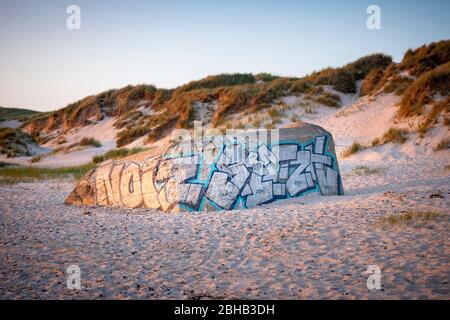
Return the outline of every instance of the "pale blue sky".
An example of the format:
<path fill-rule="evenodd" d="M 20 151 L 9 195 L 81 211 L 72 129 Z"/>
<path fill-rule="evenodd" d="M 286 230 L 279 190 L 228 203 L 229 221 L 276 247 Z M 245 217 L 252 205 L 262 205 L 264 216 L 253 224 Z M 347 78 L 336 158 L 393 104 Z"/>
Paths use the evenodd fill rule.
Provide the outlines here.
<path fill-rule="evenodd" d="M 267 72 L 288 76 L 300 76 L 328 66 L 340 66 L 369 53 L 382 52 L 392 55 L 398 62 L 406 50 L 434 41 L 450 38 L 450 1 L 380 1 L 376 0 L 332 1 L 233 1 L 167 0 L 155 1 L 133 0 L 124 1 L 78 0 L 0 0 L 0 106 L 31 108 L 41 110 L 52 110 L 89 95 L 112 88 L 117 88 L 130 84 L 147 83 L 169 88 L 212 74 L 238 72 Z M 371 3 L 381 6 L 382 30 L 371 31 L 366 28 L 367 8 Z M 81 7 L 81 30 L 71 31 L 66 28 L 66 7 L 75 3 Z"/>

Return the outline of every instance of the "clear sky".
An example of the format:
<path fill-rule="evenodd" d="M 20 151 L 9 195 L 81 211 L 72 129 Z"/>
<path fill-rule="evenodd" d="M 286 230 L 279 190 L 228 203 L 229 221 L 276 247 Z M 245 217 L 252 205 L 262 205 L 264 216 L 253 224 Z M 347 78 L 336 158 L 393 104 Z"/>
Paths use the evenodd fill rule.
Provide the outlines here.
<path fill-rule="evenodd" d="M 129 84 L 149 83 L 161 87 L 172 88 L 192 80 L 212 74 L 238 72 L 267 72 L 288 76 L 301 76 L 328 66 L 340 66 L 367 54 L 381 52 L 389 54 L 398 62 L 406 50 L 434 41 L 450 38 L 450 0 L 435 1 L 393 0 L 316 1 L 214 0 L 153 1 L 135 0 L 120 1 L 116 0 L 0 0 L 0 106 L 30 108 L 40 110 L 53 110 L 91 94 Z M 81 8 L 81 30 L 70 30 L 66 28 L 67 6 L 75 4 Z M 370 30 L 366 28 L 367 6 L 375 4 L 381 8 L 381 30 Z"/>

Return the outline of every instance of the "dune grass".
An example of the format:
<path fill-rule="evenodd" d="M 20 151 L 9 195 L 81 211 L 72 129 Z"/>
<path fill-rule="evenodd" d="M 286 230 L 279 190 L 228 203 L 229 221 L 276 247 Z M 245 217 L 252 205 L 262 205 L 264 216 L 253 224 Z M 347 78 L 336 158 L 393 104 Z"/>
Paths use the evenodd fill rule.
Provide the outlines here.
<path fill-rule="evenodd" d="M 292 114 L 290 118 L 291 123 L 292 122 L 296 122 L 300 121 L 300 119 L 299 115 L 295 114 Z"/>
<path fill-rule="evenodd" d="M 37 156 L 33 156 L 29 161 L 31 163 L 36 163 L 41 161 L 44 157 L 44 155 L 35 155 Z"/>
<path fill-rule="evenodd" d="M 426 115 L 425 119 L 420 125 L 418 129 L 419 134 L 423 137 L 428 130 L 436 123 L 437 123 L 439 115 L 446 112 L 450 112 L 450 96 L 447 97 L 447 98 L 441 101 L 437 102 L 434 103 L 432 108 L 430 112 Z M 444 118 L 444 123 L 442 124 L 447 125 L 448 125 L 448 123 L 446 124 L 446 119 L 448 119 L 449 118 Z"/>
<path fill-rule="evenodd" d="M 80 146 L 92 146 L 98 148 L 102 146 L 100 142 L 94 138 L 84 137 L 79 143 Z"/>
<path fill-rule="evenodd" d="M 395 92 L 395 94 L 399 96 L 402 95 L 409 86 L 413 81 L 413 79 L 404 76 L 394 75 L 384 87 L 383 90 L 384 93 L 388 93 Z"/>
<path fill-rule="evenodd" d="M 393 143 L 402 144 L 407 140 L 406 134 L 408 133 L 407 130 L 403 129 L 395 128 L 390 128 L 389 130 L 384 133 L 381 139 L 382 143 L 383 144 L 391 142 Z"/>
<path fill-rule="evenodd" d="M 389 214 L 378 219 L 375 224 L 380 227 L 385 228 L 390 228 L 398 226 L 406 226 L 421 227 L 426 223 L 435 220 L 435 219 L 444 215 L 444 213 L 433 211 L 422 211 L 410 210 L 405 212 L 397 214 Z"/>
<path fill-rule="evenodd" d="M 436 68 L 426 72 L 411 84 L 405 91 L 403 95 L 398 113 L 399 117 L 408 117 L 416 115 L 420 115 L 423 113 L 425 105 L 434 101 L 434 95 L 439 94 L 446 97 L 450 92 L 450 62 L 449 62 Z"/>
<path fill-rule="evenodd" d="M 356 153 L 365 149 L 366 147 L 360 143 L 358 142 L 353 142 L 353 144 L 349 147 L 343 151 L 342 156 L 343 157 L 345 158 L 350 156 Z"/>
<path fill-rule="evenodd" d="M 25 120 L 31 116 L 39 114 L 39 112 L 37 111 L 26 109 L 12 108 L 8 108 L 0 107 L 0 121 L 15 120 Z"/>
<path fill-rule="evenodd" d="M 400 64 L 400 69 L 409 71 L 411 75 L 418 76 L 422 74 L 435 68 L 436 67 L 449 61 L 450 53 L 450 40 L 443 40 L 438 42 L 434 42 L 427 45 L 424 45 L 414 50 L 410 49 L 406 52 L 402 61 Z"/>
<path fill-rule="evenodd" d="M 0 168 L 10 167 L 14 166 L 18 166 L 16 164 L 2 161 L 0 161 Z"/>
<path fill-rule="evenodd" d="M 13 184 L 23 182 L 29 182 L 54 179 L 79 179 L 95 166 L 92 164 L 84 164 L 84 165 L 68 167 L 59 167 L 55 168 L 41 167 L 13 166 L 0 167 L 0 185 L 9 184 Z"/>
<path fill-rule="evenodd" d="M 0 154 L 5 154 L 7 157 L 26 156 L 32 155 L 30 153 L 29 144 L 36 142 L 33 137 L 22 131 L 18 129 L 10 128 L 0 128 Z"/>
<path fill-rule="evenodd" d="M 382 54 L 374 54 L 372 55 L 366 56 L 359 59 L 340 68 L 328 68 L 310 75 L 306 78 L 318 85 L 330 85 L 336 90 L 345 93 L 356 93 L 356 88 L 355 81 L 364 79 L 373 69 L 384 69 L 392 63 L 392 57 Z"/>
<path fill-rule="evenodd" d="M 382 143 L 381 138 L 374 138 L 371 142 L 371 146 L 374 147 L 375 147 L 381 144 Z"/>
<path fill-rule="evenodd" d="M 37 116 L 26 123 L 27 131 L 38 139 L 44 139 L 46 135 L 40 136 L 47 131 L 62 128 L 71 128 L 90 124 L 93 118 L 100 122 L 105 116 L 118 117 L 114 127 L 121 130 L 117 136 L 117 146 L 122 147 L 143 136 L 147 136 L 147 143 L 163 138 L 174 128 L 191 128 L 195 116 L 194 103 L 199 102 L 206 103 L 217 102 L 217 107 L 214 111 L 211 120 L 213 127 L 220 127 L 228 121 L 228 117 L 240 112 L 252 114 L 269 107 L 283 96 L 307 93 L 309 89 L 330 85 L 336 90 L 346 93 L 356 91 L 355 81 L 361 79 L 374 68 L 381 68 L 390 64 L 393 59 L 381 54 L 374 54 L 350 63 L 341 68 L 328 68 L 302 78 L 280 77 L 265 73 L 255 75 L 243 73 L 213 75 L 199 80 L 193 81 L 174 89 L 159 89 L 150 85 L 127 86 L 123 88 L 109 90 L 96 95 L 90 96 L 69 105 L 62 109 Z M 316 102 L 333 107 L 341 107 L 339 96 L 325 92 L 311 97 Z M 148 112 L 141 112 L 141 107 L 146 107 Z"/>
<path fill-rule="evenodd" d="M 434 149 L 436 151 L 438 151 L 450 149 L 450 138 L 446 137 L 441 140 Z"/>
<path fill-rule="evenodd" d="M 377 174 L 382 172 L 382 169 L 380 168 L 372 168 L 365 166 L 356 166 L 351 172 L 357 175 L 366 175 Z"/>
<path fill-rule="evenodd" d="M 360 95 L 361 96 L 372 94 L 377 90 L 383 78 L 384 72 L 384 70 L 380 68 L 376 68 L 369 72 L 369 73 L 364 79 L 361 86 Z"/>
<path fill-rule="evenodd" d="M 130 149 L 124 148 L 114 149 L 109 151 L 104 154 L 96 156 L 93 157 L 92 162 L 93 164 L 97 164 L 105 161 L 111 159 L 118 159 L 126 157 L 147 150 L 147 148 L 143 148 L 139 147 L 138 148 L 134 148 Z"/>
<path fill-rule="evenodd" d="M 378 137 L 373 139 L 370 143 L 370 145 L 364 145 L 358 142 L 355 142 L 349 147 L 342 152 L 342 157 L 348 157 L 369 147 L 374 147 L 389 143 L 404 144 L 407 140 L 407 135 L 408 131 L 404 129 L 398 128 L 391 128 L 384 133 L 382 137 Z"/>

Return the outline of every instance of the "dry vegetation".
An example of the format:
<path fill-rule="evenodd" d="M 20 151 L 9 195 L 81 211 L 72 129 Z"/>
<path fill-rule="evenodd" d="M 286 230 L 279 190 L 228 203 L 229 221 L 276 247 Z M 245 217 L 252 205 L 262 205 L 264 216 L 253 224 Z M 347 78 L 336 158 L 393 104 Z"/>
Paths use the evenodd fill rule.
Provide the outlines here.
<path fill-rule="evenodd" d="M 80 140 L 80 141 L 69 144 L 64 146 L 60 146 L 56 148 L 53 149 L 51 153 L 53 154 L 66 153 L 72 152 L 75 148 L 80 147 L 93 147 L 98 148 L 102 146 L 100 142 L 97 140 L 93 138 L 89 137 L 85 137 Z"/>
<path fill-rule="evenodd" d="M 92 164 L 86 164 L 78 166 L 70 167 L 60 167 L 56 168 L 36 167 L 10 166 L 0 167 L 0 184 L 12 184 L 22 182 L 30 182 L 39 180 L 58 179 L 78 179 L 85 175 L 86 173 L 94 167 Z"/>
<path fill-rule="evenodd" d="M 445 137 L 447 138 L 444 138 L 439 142 L 435 148 L 435 151 L 446 150 L 446 149 L 450 149 L 450 139 L 449 137 Z"/>
<path fill-rule="evenodd" d="M 398 95 L 403 95 L 398 113 L 399 118 L 404 118 L 423 114 L 424 106 L 435 101 L 436 96 L 440 96 L 447 97 L 450 93 L 450 40 L 445 40 L 438 42 L 429 44 L 414 50 L 408 50 L 405 55 L 401 63 L 397 64 L 393 63 L 383 70 L 382 68 L 372 69 L 366 76 L 362 84 L 361 91 L 361 95 L 376 94 L 381 88 L 384 93 L 394 92 Z"/>
<path fill-rule="evenodd" d="M 385 216 L 378 219 L 375 225 L 384 228 L 388 228 L 405 226 L 420 227 L 424 226 L 425 224 L 442 216 L 444 216 L 444 213 L 432 211 L 416 211 L 413 210 L 397 214 L 390 214 Z"/>
<path fill-rule="evenodd" d="M 384 69 L 392 63 L 392 58 L 383 54 L 374 54 L 359 59 L 352 63 L 340 68 L 328 68 L 319 72 L 314 73 L 306 78 L 318 85 L 328 85 L 333 86 L 335 90 L 345 93 L 356 93 L 356 88 L 355 81 L 364 79 L 373 69 Z"/>
<path fill-rule="evenodd" d="M 379 68 L 375 68 L 377 69 L 374 69 L 367 75 L 363 81 L 361 86 L 360 95 L 363 96 L 375 93 L 379 88 L 380 82 L 381 84 L 384 74 L 384 70 Z"/>
<path fill-rule="evenodd" d="M 363 175 L 378 174 L 382 172 L 382 169 L 378 168 L 372 168 L 365 166 L 358 166 L 353 169 L 352 170 L 351 172 L 356 175 Z"/>
<path fill-rule="evenodd" d="M 420 125 L 418 129 L 418 131 L 422 137 L 423 137 L 428 130 L 434 125 L 438 122 L 439 116 L 440 115 L 444 113 L 449 113 L 450 111 L 450 96 L 447 97 L 447 98 L 441 101 L 437 102 L 434 103 L 432 108 L 430 112 L 426 115 L 425 119 Z M 447 125 L 448 127 L 448 120 L 446 120 L 450 118 L 444 117 L 443 125 Z"/>
<path fill-rule="evenodd" d="M 448 96 L 450 93 L 450 62 L 426 72 L 422 75 L 408 87 L 406 89 L 403 95 L 400 108 L 398 113 L 400 117 L 407 117 L 422 114 L 424 105 L 433 102 L 435 95 L 439 94 L 442 96 Z"/>
<path fill-rule="evenodd" d="M 38 111 L 34 111 L 32 110 L 26 109 L 8 108 L 0 107 L 0 123 L 1 121 L 14 120 L 25 120 L 39 113 Z"/>
<path fill-rule="evenodd" d="M 396 95 L 402 95 L 409 86 L 414 80 L 412 78 L 404 76 L 398 75 L 393 75 L 392 77 L 387 84 L 383 87 L 383 91 L 384 93 L 388 93 L 395 92 Z"/>
<path fill-rule="evenodd" d="M 343 157 L 345 158 L 350 156 L 351 155 L 363 150 L 367 148 L 359 142 L 353 142 L 353 144 L 349 147 L 343 151 L 342 156 Z"/>
<path fill-rule="evenodd" d="M 97 148 L 101 147 L 101 143 L 97 140 L 93 138 L 85 137 L 79 143 L 80 146 L 92 146 Z"/>
<path fill-rule="evenodd" d="M 134 148 L 130 149 L 124 148 L 117 148 L 119 149 L 114 149 L 109 151 L 104 154 L 96 156 L 93 157 L 92 162 L 93 164 L 97 164 L 105 161 L 111 159 L 118 159 L 126 157 L 135 154 L 139 153 L 148 149 L 144 148 Z"/>
<path fill-rule="evenodd" d="M 395 92 L 398 95 L 402 95 L 398 116 L 400 119 L 423 114 L 427 104 L 435 103 L 435 105 L 431 113 L 426 116 L 426 121 L 419 127 L 419 133 L 423 136 L 428 129 L 433 125 L 440 114 L 449 111 L 450 77 L 450 40 L 444 40 L 442 41 L 423 46 L 414 50 L 411 49 L 406 52 L 401 63 L 397 64 L 393 63 L 383 70 L 381 69 L 373 69 L 365 78 L 362 84 L 361 91 L 361 95 L 375 94 L 381 90 L 385 93 Z M 436 102 L 438 97 L 444 97 L 444 102 Z"/>
<path fill-rule="evenodd" d="M 408 50 L 400 64 L 393 63 L 391 57 L 381 54 L 375 54 L 361 58 L 340 68 L 327 68 L 301 78 L 280 77 L 266 73 L 255 74 L 241 73 L 216 75 L 193 81 L 174 89 L 159 89 L 149 85 L 128 86 L 120 89 L 114 89 L 83 99 L 55 112 L 39 114 L 25 124 L 25 128 L 39 141 L 44 142 L 49 139 L 48 133 L 55 129 L 61 129 L 65 132 L 76 126 L 84 126 L 103 119 L 106 115 L 116 117 L 115 128 L 121 129 L 117 135 L 117 146 L 122 148 L 142 136 L 147 143 L 163 138 L 175 128 L 191 128 L 196 115 L 194 103 L 216 103 L 217 107 L 210 111 L 212 126 L 223 129 L 233 116 L 241 112 L 245 115 L 254 115 L 279 103 L 281 97 L 292 95 L 302 95 L 311 106 L 305 109 L 305 113 L 315 113 L 313 105 L 321 104 L 331 107 L 341 107 L 341 102 L 339 96 L 323 89 L 328 86 L 341 93 L 356 93 L 356 81 L 363 80 L 360 95 L 372 95 L 379 92 L 386 93 L 394 92 L 402 97 L 398 115 L 402 118 L 423 113 L 424 105 L 434 102 L 437 95 L 445 97 L 449 95 L 450 85 L 450 41 L 446 40 L 423 46 L 415 50 Z M 272 115 L 269 124 L 259 119 L 250 122 L 256 127 L 273 128 L 282 122 L 286 114 Z M 240 122 L 232 125 L 241 127 L 248 125 Z M 429 128 L 429 124 L 424 124 L 423 130 Z M 281 112 L 286 111 L 281 106 Z"/>
<path fill-rule="evenodd" d="M 27 156 L 31 156 L 29 145 L 37 142 L 31 136 L 17 129 L 7 128 L 0 128 L 0 154 L 4 154 L 8 157 Z"/>
<path fill-rule="evenodd" d="M 410 49 L 406 52 L 402 61 L 399 66 L 399 69 L 403 70 L 407 70 L 411 75 L 417 77 L 428 71 L 435 69 L 437 67 L 450 61 L 450 40 L 442 40 L 444 41 L 435 42 L 428 45 L 424 45 L 414 50 Z"/>
<path fill-rule="evenodd" d="M 384 133 L 381 139 L 381 144 L 384 144 L 392 142 L 393 143 L 402 144 L 407 141 L 407 136 L 408 131 L 404 129 L 396 128 L 391 128 L 386 132 Z"/>
<path fill-rule="evenodd" d="M 381 145 L 388 143 L 392 143 L 401 144 L 405 143 L 407 141 L 407 137 L 408 131 L 404 129 L 400 128 L 391 128 L 384 133 L 382 137 L 376 138 L 371 141 L 370 146 L 375 147 Z M 342 157 L 348 157 L 352 155 L 368 148 L 369 146 L 365 145 L 358 142 L 353 142 L 353 144 L 342 152 Z"/>
<path fill-rule="evenodd" d="M 191 82 L 172 90 L 158 89 L 150 85 L 128 86 L 124 88 L 111 90 L 83 99 L 57 111 L 36 116 L 25 125 L 26 130 L 39 139 L 45 139 L 40 133 L 47 133 L 59 128 L 66 132 L 75 126 L 83 126 L 101 120 L 106 116 L 117 116 L 116 128 L 121 129 L 117 137 L 117 146 L 124 146 L 142 136 L 147 136 L 146 141 L 154 141 L 165 136 L 174 128 L 190 128 L 195 115 L 193 106 L 194 102 L 208 103 L 216 101 L 218 105 L 211 118 L 213 126 L 218 127 L 224 125 L 228 117 L 239 112 L 250 114 L 269 107 L 282 96 L 294 94 L 305 94 L 311 101 L 333 107 L 340 107 L 340 100 L 338 96 L 323 90 L 322 86 L 328 85 L 343 93 L 356 92 L 355 81 L 362 79 L 374 68 L 384 68 L 392 62 L 390 57 L 380 54 L 375 54 L 360 59 L 341 68 L 328 68 L 300 79 L 294 78 L 280 77 L 265 73 L 255 75 L 249 74 L 222 74 Z M 278 124 L 281 119 L 273 119 L 271 126 Z M 143 107 L 149 112 L 142 112 Z"/>
<path fill-rule="evenodd" d="M 406 129 L 396 128 L 391 128 L 383 134 L 382 137 L 376 138 L 371 141 L 371 146 L 373 147 L 389 143 L 404 144 L 407 140 L 407 136 L 408 132 Z"/>

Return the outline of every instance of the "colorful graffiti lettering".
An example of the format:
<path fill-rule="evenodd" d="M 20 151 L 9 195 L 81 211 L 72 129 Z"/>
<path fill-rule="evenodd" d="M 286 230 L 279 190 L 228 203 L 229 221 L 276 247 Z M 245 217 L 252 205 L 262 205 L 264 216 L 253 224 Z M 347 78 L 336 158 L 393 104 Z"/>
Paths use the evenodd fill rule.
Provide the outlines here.
<path fill-rule="evenodd" d="M 150 158 L 141 165 L 135 162 L 123 163 L 110 162 L 98 168 L 95 178 L 96 199 L 97 205 L 123 205 L 131 208 L 144 207 L 169 211 L 179 211 L 229 210 L 254 207 L 280 199 L 300 196 L 308 192 L 318 192 L 323 195 L 334 195 L 342 193 L 339 172 L 335 157 L 326 152 L 327 136 L 318 136 L 313 140 L 302 144 L 287 141 L 272 145 L 262 144 L 252 149 L 237 140 L 227 141 L 220 146 L 212 146 L 212 161 L 205 161 L 206 147 L 196 154 L 186 155 L 167 155 L 158 159 Z"/>

